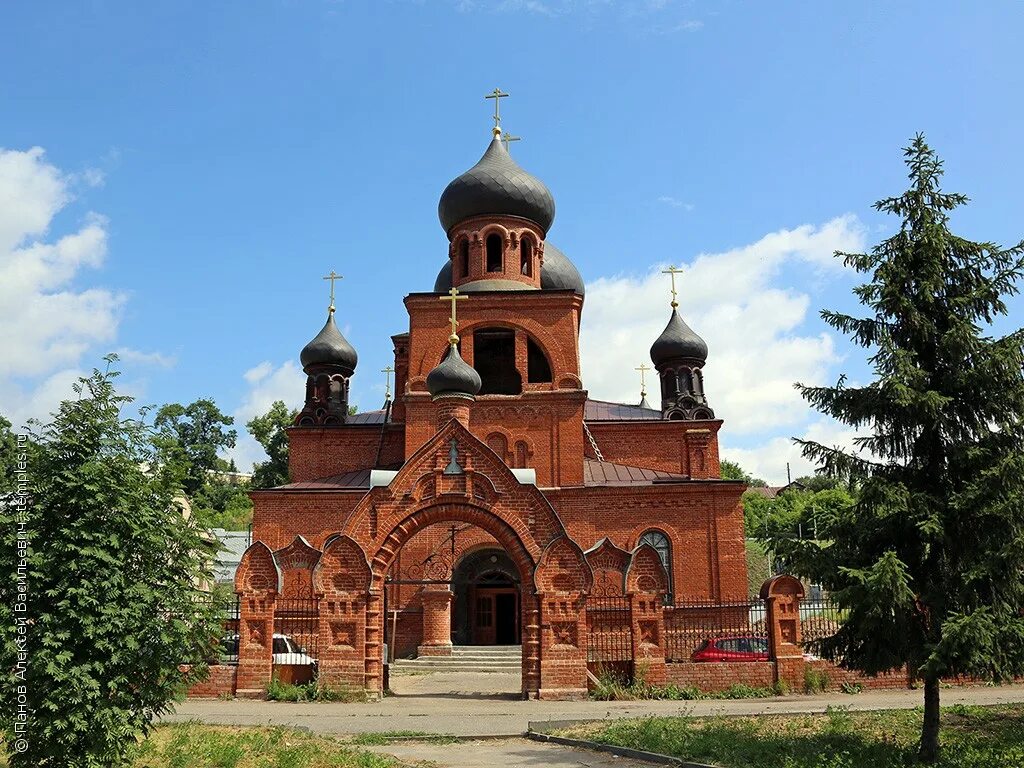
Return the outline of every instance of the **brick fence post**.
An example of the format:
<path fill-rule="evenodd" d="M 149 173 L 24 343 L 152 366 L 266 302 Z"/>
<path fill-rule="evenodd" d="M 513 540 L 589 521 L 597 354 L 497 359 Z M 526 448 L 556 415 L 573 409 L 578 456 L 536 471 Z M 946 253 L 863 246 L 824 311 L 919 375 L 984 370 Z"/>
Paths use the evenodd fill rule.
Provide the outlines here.
<path fill-rule="evenodd" d="M 775 665 L 774 679 L 787 685 L 792 689 L 803 687 L 805 662 L 803 657 L 799 604 L 804 595 L 803 585 L 794 576 L 779 575 L 765 581 L 760 590 L 760 596 L 766 603 L 769 657 Z"/>
<path fill-rule="evenodd" d="M 656 593 L 641 593 L 633 592 L 629 596 L 632 630 L 632 656 L 634 663 L 634 675 L 638 683 L 643 672 L 643 682 L 655 685 L 664 685 L 667 681 L 667 674 L 664 645 L 664 602 L 663 595 Z"/>
<path fill-rule="evenodd" d="M 538 594 L 541 632 L 539 698 L 560 700 L 583 699 L 587 696 L 588 631 L 587 624 L 586 597 L 581 592 Z"/>
<path fill-rule="evenodd" d="M 272 673 L 272 656 L 276 591 L 268 590 L 260 593 L 252 592 L 242 595 L 240 603 L 238 661 L 236 683 L 236 695 L 245 698 L 264 698 Z"/>

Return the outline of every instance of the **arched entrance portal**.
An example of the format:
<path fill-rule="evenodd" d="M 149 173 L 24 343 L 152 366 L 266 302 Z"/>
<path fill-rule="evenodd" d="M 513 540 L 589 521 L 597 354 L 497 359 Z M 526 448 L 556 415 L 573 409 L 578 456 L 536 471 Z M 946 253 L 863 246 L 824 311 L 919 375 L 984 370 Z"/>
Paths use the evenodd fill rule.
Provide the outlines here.
<path fill-rule="evenodd" d="M 457 564 L 452 574 L 452 642 L 456 645 L 519 645 L 521 641 L 520 604 L 521 599 L 520 580 L 516 565 L 503 549 L 487 547 L 466 554 Z"/>
<path fill-rule="evenodd" d="M 419 598 L 423 606 L 423 635 L 418 655 L 448 655 L 452 653 L 452 615 L 458 593 L 466 594 L 463 604 L 472 624 L 463 619 L 464 626 L 488 623 L 476 613 L 490 609 L 490 623 L 494 635 L 476 635 L 488 645 L 497 644 L 498 635 L 494 620 L 500 616 L 502 623 L 502 638 L 509 645 L 520 645 L 521 693 L 524 697 L 540 693 L 540 605 L 534 584 L 535 566 L 540 554 L 534 555 L 535 543 L 528 529 L 517 520 L 505 520 L 491 509 L 470 501 L 447 501 L 426 503 L 391 525 L 388 533 L 380 537 L 369 559 L 371 571 L 371 596 L 376 593 L 385 598 L 386 592 L 396 586 L 420 587 Z M 491 537 L 492 544 L 463 556 L 446 574 L 426 574 L 429 578 L 411 579 L 396 578 L 392 567 L 403 548 L 417 533 L 437 524 L 460 524 L 480 529 Z M 377 610 L 371 604 L 368 630 L 382 639 L 388 638 L 389 628 L 385 621 L 389 606 L 382 604 Z M 367 687 L 373 688 L 376 659 L 367 656 Z M 469 603 L 468 591 L 482 600 Z"/>

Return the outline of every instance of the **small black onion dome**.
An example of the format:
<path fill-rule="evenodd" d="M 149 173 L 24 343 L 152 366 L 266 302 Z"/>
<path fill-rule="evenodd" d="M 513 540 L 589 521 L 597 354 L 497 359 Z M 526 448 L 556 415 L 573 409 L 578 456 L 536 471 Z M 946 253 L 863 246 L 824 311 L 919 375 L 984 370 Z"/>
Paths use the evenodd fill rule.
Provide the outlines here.
<path fill-rule="evenodd" d="M 458 223 L 474 216 L 490 214 L 519 216 L 535 223 L 546 233 L 553 221 L 555 214 L 555 201 L 544 183 L 521 168 L 513 161 L 501 139 L 496 136 L 477 164 L 450 182 L 440 197 L 438 215 L 446 234 Z"/>
<path fill-rule="evenodd" d="M 579 295 L 585 295 L 585 284 L 577 269 L 567 256 L 549 242 L 545 240 L 544 251 L 544 262 L 541 268 L 541 290 L 572 290 Z M 433 293 L 446 293 L 453 286 L 452 277 L 452 262 L 449 258 L 436 276 Z M 524 284 L 507 280 L 511 290 L 524 290 Z M 473 292 L 472 284 L 459 288 L 465 292 Z"/>
<path fill-rule="evenodd" d="M 654 343 L 650 349 L 650 356 L 656 367 L 677 358 L 688 358 L 698 360 L 702 362 L 706 361 L 708 350 L 706 342 L 691 329 L 681 318 L 674 307 L 671 317 L 663 332 Z"/>
<path fill-rule="evenodd" d="M 332 309 L 322 330 L 302 350 L 300 354 L 300 360 L 304 370 L 313 365 L 329 365 L 339 367 L 345 376 L 352 376 L 356 367 L 358 358 L 355 350 L 338 329 L 334 319 L 334 313 Z"/>
<path fill-rule="evenodd" d="M 478 373 L 462 359 L 456 346 L 450 344 L 448 352 L 440 364 L 430 371 L 426 379 L 427 389 L 433 397 L 448 395 L 456 396 L 473 397 L 480 391 L 482 383 Z"/>

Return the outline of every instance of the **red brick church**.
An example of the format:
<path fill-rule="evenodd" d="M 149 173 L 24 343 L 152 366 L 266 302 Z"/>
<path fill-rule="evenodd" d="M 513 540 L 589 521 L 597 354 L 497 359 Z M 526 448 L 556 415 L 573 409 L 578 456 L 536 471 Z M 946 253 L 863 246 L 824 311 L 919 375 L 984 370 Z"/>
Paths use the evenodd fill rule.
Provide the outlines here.
<path fill-rule="evenodd" d="M 746 598 L 747 580 L 740 498 L 744 484 L 719 478 L 718 420 L 702 383 L 709 348 L 678 314 L 674 293 L 666 328 L 657 339 L 636 339 L 638 362 L 646 345 L 659 381 L 660 407 L 591 400 L 580 375 L 579 335 L 584 316 L 584 283 L 572 261 L 548 239 L 555 215 L 554 198 L 542 181 L 518 167 L 498 129 L 478 163 L 452 181 L 440 195 L 439 218 L 450 244 L 433 289 L 407 294 L 408 329 L 393 336 L 396 395 L 382 410 L 349 415 L 349 391 L 358 356 L 336 326 L 333 298 L 324 327 L 300 354 L 307 380 L 304 405 L 289 433 L 291 483 L 254 493 L 253 538 L 235 577 L 240 599 L 238 693 L 262 691 L 275 667 L 272 637 L 304 622 L 321 679 L 382 692 L 387 657 L 452 654 L 454 647 L 472 645 L 521 646 L 523 696 L 568 697 L 584 695 L 598 644 L 622 630 L 625 658 L 643 660 L 654 679 L 665 664 L 666 621 L 674 599 L 724 601 Z"/>

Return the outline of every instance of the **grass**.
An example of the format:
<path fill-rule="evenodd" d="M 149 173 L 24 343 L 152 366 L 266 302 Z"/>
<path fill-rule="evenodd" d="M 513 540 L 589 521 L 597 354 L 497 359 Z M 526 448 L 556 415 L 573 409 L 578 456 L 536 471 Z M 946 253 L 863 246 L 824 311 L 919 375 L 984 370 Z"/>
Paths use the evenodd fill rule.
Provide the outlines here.
<path fill-rule="evenodd" d="M 429 742 L 445 744 L 457 742 L 457 738 L 451 735 L 441 734 L 435 734 L 419 731 L 414 731 L 392 730 L 394 731 L 372 732 L 358 734 L 352 738 L 351 743 L 363 746 L 370 746 L 385 745 L 398 740 L 412 739 Z"/>
<path fill-rule="evenodd" d="M 560 731 L 559 735 L 656 752 L 730 768 L 901 768 L 916 765 L 915 752 L 922 719 L 922 710 L 851 712 L 843 708 L 833 708 L 821 715 L 695 718 L 678 717 L 591 723 Z M 942 755 L 938 768 L 1019 768 L 1024 765 L 1024 705 L 973 707 L 958 705 L 943 710 Z"/>
<path fill-rule="evenodd" d="M 147 740 L 140 743 L 131 766 L 135 768 L 397 768 L 400 764 L 392 758 L 357 749 L 336 739 L 281 727 L 246 727 L 212 726 L 190 722 L 158 726 Z"/>
<path fill-rule="evenodd" d="M 742 684 L 734 684 L 724 691 L 708 693 L 693 686 L 681 687 L 671 684 L 661 686 L 648 683 L 644 680 L 643 670 L 638 670 L 636 678 L 631 681 L 625 681 L 612 670 L 601 670 L 598 675 L 598 679 L 589 695 L 593 699 L 603 701 L 664 700 L 740 699 L 765 698 L 777 695 L 783 695 L 784 691 L 766 687 L 755 687 Z"/>
<path fill-rule="evenodd" d="M 275 676 L 266 688 L 266 699 L 273 701 L 285 701 L 289 702 L 316 701 L 364 702 L 368 700 L 366 691 L 342 687 L 325 685 L 315 681 L 297 684 L 284 683 Z"/>

